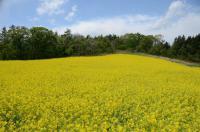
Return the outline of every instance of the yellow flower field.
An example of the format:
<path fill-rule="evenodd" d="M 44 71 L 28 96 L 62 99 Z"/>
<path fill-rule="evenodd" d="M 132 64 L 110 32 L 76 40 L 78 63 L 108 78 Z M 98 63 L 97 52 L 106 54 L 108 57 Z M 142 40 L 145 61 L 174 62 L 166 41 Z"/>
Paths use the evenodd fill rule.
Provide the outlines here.
<path fill-rule="evenodd" d="M 24 61 L 0 61 L 0 131 L 50 131 L 54 130 L 69 131 L 134 131 L 200 131 L 200 68 L 187 66 L 156 58 L 134 55 L 117 54 L 94 57 L 75 57 L 56 59 Z"/>

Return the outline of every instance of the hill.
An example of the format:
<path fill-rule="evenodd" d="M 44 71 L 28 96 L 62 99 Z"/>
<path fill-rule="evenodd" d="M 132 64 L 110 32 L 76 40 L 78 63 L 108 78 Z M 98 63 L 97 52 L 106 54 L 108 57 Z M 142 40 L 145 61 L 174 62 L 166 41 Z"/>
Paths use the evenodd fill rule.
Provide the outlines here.
<path fill-rule="evenodd" d="M 16 130 L 25 131 L 70 130 L 86 130 L 91 131 L 95 130 L 132 131 L 154 130 L 179 131 L 196 131 L 200 130 L 200 68 L 196 67 L 191 67 L 161 59 L 150 57 L 137 55 L 117 54 L 112 55 L 87 57 L 73 57 L 57 59 L 22 61 L 0 61 L 0 126 L 1 130 L 10 131 Z"/>

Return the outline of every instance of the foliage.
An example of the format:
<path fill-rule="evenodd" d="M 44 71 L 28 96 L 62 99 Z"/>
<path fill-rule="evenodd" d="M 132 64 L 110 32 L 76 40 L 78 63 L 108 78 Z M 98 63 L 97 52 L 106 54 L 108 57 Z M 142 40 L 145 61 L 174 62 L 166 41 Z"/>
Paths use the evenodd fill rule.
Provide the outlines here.
<path fill-rule="evenodd" d="M 193 37 L 189 37 L 187 38 L 184 36 L 180 36 L 176 38 L 175 39 L 174 43 L 171 49 L 172 55 L 172 57 L 181 59 L 193 61 L 200 62 L 200 34 L 197 35 Z"/>
<path fill-rule="evenodd" d="M 104 36 L 101 35 L 93 37 L 89 36 L 84 36 L 77 34 L 72 34 L 68 28 L 64 34 L 60 35 L 46 28 L 42 27 L 35 27 L 29 28 L 17 26 L 12 26 L 8 29 L 4 28 L 3 27 L 0 33 L 0 60 L 19 60 L 40 59 L 61 57 L 72 56 L 83 56 L 104 54 L 109 53 L 113 53 L 119 50 L 126 50 L 134 52 L 139 52 L 168 57 L 198 62 L 200 62 L 200 34 L 196 36 L 192 37 L 179 36 L 175 38 L 174 43 L 170 47 L 169 43 L 164 41 L 162 35 L 145 35 L 138 33 L 130 33 L 120 36 L 112 34 Z"/>

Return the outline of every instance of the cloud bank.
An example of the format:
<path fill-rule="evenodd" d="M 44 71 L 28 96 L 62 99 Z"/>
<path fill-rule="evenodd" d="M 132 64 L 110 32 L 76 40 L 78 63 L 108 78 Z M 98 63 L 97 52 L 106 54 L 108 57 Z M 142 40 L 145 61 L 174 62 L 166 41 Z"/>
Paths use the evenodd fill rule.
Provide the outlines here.
<path fill-rule="evenodd" d="M 48 14 L 49 15 L 60 14 L 65 13 L 63 12 L 65 11 L 60 8 L 69 0 L 41 0 L 39 7 L 37 9 L 37 14 L 40 15 Z"/>
<path fill-rule="evenodd" d="M 77 5 L 73 5 L 75 6 L 72 6 L 71 11 L 69 12 L 65 18 L 65 20 L 69 20 L 74 16 L 77 11 Z"/>
<path fill-rule="evenodd" d="M 39 6 L 37 7 L 36 12 L 37 10 L 37 15 L 39 16 L 46 15 L 50 16 L 52 18 L 50 19 L 48 20 L 50 24 L 55 24 L 55 19 L 52 19 L 53 16 L 60 15 L 58 16 L 63 16 L 63 20 L 64 19 L 68 21 L 72 20 L 72 19 L 75 15 L 77 11 L 77 5 L 74 5 L 72 6 L 70 11 L 68 12 L 66 12 L 64 7 L 65 7 L 67 2 L 69 2 L 69 0 L 40 0 Z M 39 17 L 35 17 L 34 17 L 29 20 L 32 22 L 38 21 Z M 37 20 L 35 19 L 37 18 Z"/>
<path fill-rule="evenodd" d="M 79 33 L 85 35 L 89 34 L 94 36 L 95 35 L 103 34 L 104 35 L 109 34 L 111 33 L 120 35 L 125 33 L 134 32 L 132 33 L 139 32 L 145 34 L 160 34 L 164 35 L 164 39 L 170 42 L 172 42 L 174 38 L 175 37 L 179 35 L 194 35 L 200 32 L 200 12 L 196 9 L 184 1 L 182 0 L 177 0 L 172 2 L 165 14 L 161 16 L 152 16 L 140 14 L 126 15 L 122 16 L 118 16 L 110 18 L 101 18 L 76 22 L 75 24 L 58 27 L 56 27 L 53 29 L 59 33 L 63 33 L 67 27 L 68 28 L 71 29 L 73 33 Z"/>

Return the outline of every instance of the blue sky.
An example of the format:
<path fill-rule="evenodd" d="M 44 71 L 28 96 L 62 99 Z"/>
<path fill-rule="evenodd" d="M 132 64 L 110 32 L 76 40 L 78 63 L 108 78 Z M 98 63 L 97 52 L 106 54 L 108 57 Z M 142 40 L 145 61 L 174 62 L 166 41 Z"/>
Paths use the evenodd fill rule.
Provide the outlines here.
<path fill-rule="evenodd" d="M 0 27 L 4 26 L 8 27 L 13 24 L 16 25 L 21 25 L 30 27 L 33 26 L 44 26 L 56 31 L 62 34 L 66 28 L 70 28 L 73 33 L 80 33 L 84 35 L 89 34 L 94 35 L 114 33 L 120 35 L 125 33 L 134 32 L 139 32 L 145 34 L 162 34 L 166 40 L 171 42 L 178 35 L 194 35 L 200 32 L 200 0 L 122 0 L 54 0 L 0 0 Z"/>

